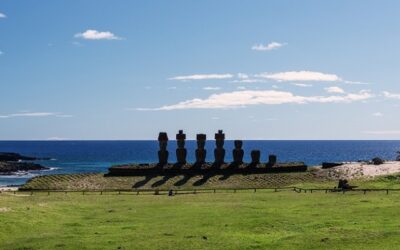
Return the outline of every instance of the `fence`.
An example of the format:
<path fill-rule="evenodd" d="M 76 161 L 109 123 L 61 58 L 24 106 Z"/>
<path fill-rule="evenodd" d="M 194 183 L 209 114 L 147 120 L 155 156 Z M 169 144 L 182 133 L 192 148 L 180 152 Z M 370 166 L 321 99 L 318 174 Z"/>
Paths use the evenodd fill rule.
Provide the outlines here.
<path fill-rule="evenodd" d="M 336 193 L 359 192 L 364 194 L 364 195 L 368 192 L 380 192 L 388 194 L 392 192 L 400 191 L 400 189 L 350 189 L 314 188 L 286 187 L 278 187 L 274 188 L 233 188 L 199 189 L 176 189 L 172 190 L 164 189 L 134 189 L 112 190 L 31 190 L 9 191 L 0 191 L 0 193 L 26 194 L 30 195 L 39 194 L 49 195 L 52 193 L 66 194 L 71 193 L 86 195 L 92 195 L 94 194 L 101 195 L 163 195 L 161 194 L 168 195 L 171 191 L 173 195 L 185 194 L 218 193 L 236 193 L 240 191 L 247 191 L 256 193 L 259 190 L 263 190 L 276 192 L 283 191 L 293 191 L 297 193 L 313 193 L 317 192 L 332 193 Z"/>

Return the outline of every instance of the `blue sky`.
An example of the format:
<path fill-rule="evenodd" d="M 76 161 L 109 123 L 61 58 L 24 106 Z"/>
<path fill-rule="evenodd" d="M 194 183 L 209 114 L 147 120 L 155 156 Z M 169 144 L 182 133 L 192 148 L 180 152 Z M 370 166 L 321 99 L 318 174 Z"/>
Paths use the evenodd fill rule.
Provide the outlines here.
<path fill-rule="evenodd" d="M 400 66 L 400 30 L 399 1 L 211 1 L 27 1 L 1 0 L 0 5 L 0 140 L 67 139 L 155 139 L 160 131 L 167 131 L 172 137 L 179 129 L 184 129 L 190 139 L 197 133 L 206 133 L 210 136 L 219 129 L 224 129 L 229 139 L 400 139 L 400 91 L 398 70 Z"/>

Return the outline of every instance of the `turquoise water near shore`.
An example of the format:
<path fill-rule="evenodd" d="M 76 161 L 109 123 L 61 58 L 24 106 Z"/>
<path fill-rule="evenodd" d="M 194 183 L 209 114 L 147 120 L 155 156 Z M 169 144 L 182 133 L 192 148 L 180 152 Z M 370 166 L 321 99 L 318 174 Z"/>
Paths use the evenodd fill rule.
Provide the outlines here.
<path fill-rule="evenodd" d="M 152 141 L 0 141 L 0 152 L 14 152 L 29 156 L 44 157 L 50 157 L 50 160 L 36 162 L 52 169 L 45 171 L 36 171 L 9 176 L 0 176 L 0 186 L 22 184 L 34 176 L 46 174 L 105 172 L 112 165 L 126 163 L 140 163 L 157 162 L 158 141 Z M 400 150 L 400 141 L 302 141 L 245 141 L 242 146 L 245 152 L 244 161 L 250 161 L 250 151 L 256 149 L 261 150 L 261 158 L 263 162 L 267 160 L 269 154 L 276 154 L 280 162 L 291 161 L 302 161 L 309 165 L 317 165 L 324 161 L 346 161 L 369 160 L 377 156 L 389 160 L 395 159 L 396 152 Z M 186 146 L 188 153 L 188 161 L 193 162 L 195 158 L 196 141 L 187 141 Z M 215 142 L 211 140 L 206 142 L 207 160 L 212 161 Z M 226 161 L 232 160 L 233 141 L 225 141 Z M 169 141 L 168 148 L 170 155 L 170 163 L 175 161 L 176 141 Z"/>

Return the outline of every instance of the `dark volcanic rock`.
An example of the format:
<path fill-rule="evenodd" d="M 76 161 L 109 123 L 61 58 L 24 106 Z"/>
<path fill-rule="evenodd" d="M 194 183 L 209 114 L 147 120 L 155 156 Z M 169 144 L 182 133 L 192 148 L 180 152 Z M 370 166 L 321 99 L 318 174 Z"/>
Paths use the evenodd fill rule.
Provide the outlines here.
<path fill-rule="evenodd" d="M 40 170 L 45 170 L 50 168 L 46 167 L 45 167 L 39 164 L 27 162 L 0 162 L 0 175 L 9 175 L 16 172 L 21 171 Z"/>
<path fill-rule="evenodd" d="M 43 160 L 47 160 L 50 158 L 41 158 L 25 156 L 21 155 L 17 153 L 5 152 L 0 152 L 0 162 L 14 162 L 22 160 L 26 161 Z"/>
<path fill-rule="evenodd" d="M 343 165 L 343 163 L 339 163 L 333 162 L 334 163 L 330 162 L 323 162 L 322 164 L 322 168 L 325 169 L 331 168 Z"/>
<path fill-rule="evenodd" d="M 372 159 L 372 163 L 375 165 L 380 165 L 384 163 L 384 160 L 378 157 L 376 157 Z"/>
<path fill-rule="evenodd" d="M 48 158 L 40 158 L 25 156 L 18 154 L 19 153 L 0 152 L 0 175 L 10 175 L 16 172 L 21 171 L 42 170 L 50 169 L 39 164 L 34 163 L 30 162 L 23 162 L 25 161 L 44 160 Z"/>

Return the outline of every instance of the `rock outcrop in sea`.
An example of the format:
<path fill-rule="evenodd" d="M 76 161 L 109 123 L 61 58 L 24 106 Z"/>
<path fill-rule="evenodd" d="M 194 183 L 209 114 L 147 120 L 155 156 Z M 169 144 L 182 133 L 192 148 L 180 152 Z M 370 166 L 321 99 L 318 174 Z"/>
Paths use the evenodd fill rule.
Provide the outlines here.
<path fill-rule="evenodd" d="M 0 175 L 12 175 L 16 173 L 17 172 L 19 172 L 24 171 L 22 172 L 37 170 L 46 170 L 50 168 L 46 167 L 45 167 L 39 164 L 31 162 L 31 161 L 38 160 L 44 160 L 48 158 L 40 158 L 20 155 L 19 153 L 0 152 Z"/>

